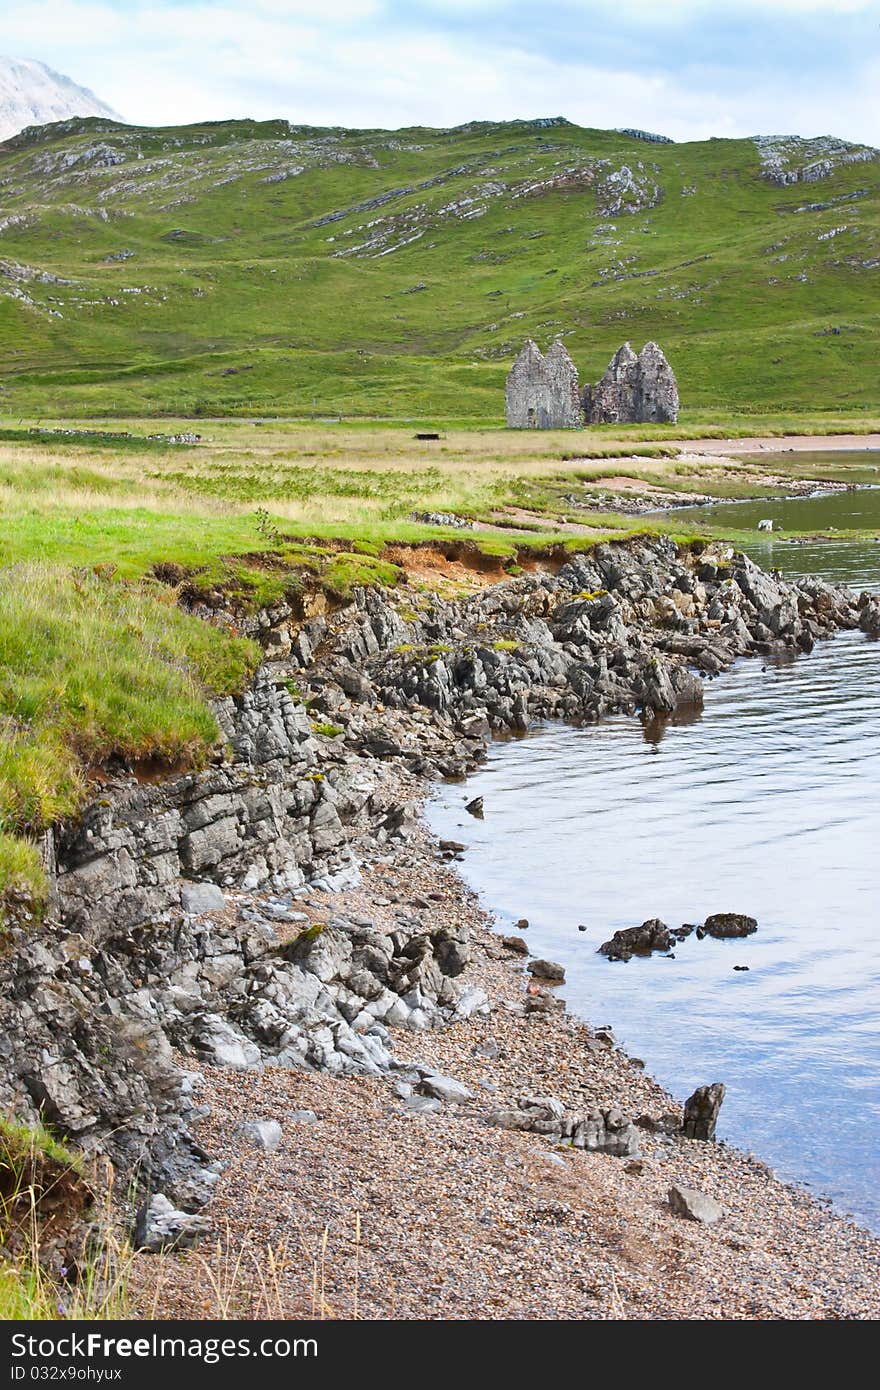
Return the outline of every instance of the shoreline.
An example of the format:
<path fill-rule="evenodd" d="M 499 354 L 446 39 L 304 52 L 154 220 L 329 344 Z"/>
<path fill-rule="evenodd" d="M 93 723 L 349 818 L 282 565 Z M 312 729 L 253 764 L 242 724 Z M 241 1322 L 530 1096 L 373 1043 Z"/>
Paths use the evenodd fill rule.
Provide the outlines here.
<path fill-rule="evenodd" d="M 747 453 L 822 452 L 880 450 L 880 433 L 871 432 L 866 434 L 802 435 L 798 434 L 774 436 L 762 435 L 743 438 L 676 440 L 676 445 L 681 451 L 717 455 L 740 454 Z"/>
<path fill-rule="evenodd" d="M 359 1317 L 872 1317 L 880 1314 L 880 1242 L 733 1148 L 681 1138 L 681 1113 L 660 1085 L 598 1030 L 555 1007 L 552 992 L 510 967 L 511 952 L 455 869 L 456 842 L 434 844 L 418 813 L 437 776 L 462 778 L 483 760 L 491 735 L 525 730 L 535 718 L 589 724 L 614 711 L 656 716 L 702 703 L 703 681 L 742 655 L 807 650 L 824 635 L 874 625 L 879 601 L 819 581 L 774 579 L 726 544 L 682 545 L 655 538 L 599 545 L 556 571 L 530 573 L 451 598 L 421 589 L 359 590 L 350 606 L 306 619 L 280 608 L 261 637 L 270 657 L 247 692 L 215 706 L 228 743 L 211 767 L 154 785 L 125 772 L 52 846 L 61 920 L 7 961 L 5 1024 L 24 1085 L 36 1065 L 59 1123 L 142 1179 L 135 1241 L 159 1250 L 171 1244 L 157 1222 L 170 1207 L 178 1232 L 210 1237 L 181 1254 L 137 1255 L 131 1281 L 133 1316 L 216 1317 L 218 1277 L 235 1283 L 221 1306 L 245 1317 L 314 1315 L 315 1287 L 325 1287 L 332 1316 L 353 1316 L 354 1263 L 360 1271 Z M 667 1197 L 673 1183 L 695 1188 L 727 1209 L 721 1221 L 705 1227 L 674 1213 Z M 556 1121 L 519 1113 L 532 1096 Z M 270 1121 L 272 1144 L 244 1129 Z"/>
<path fill-rule="evenodd" d="M 528 977 L 469 886 L 441 855 L 420 817 L 394 855 L 372 851 L 360 885 L 328 898 L 314 893 L 297 904 L 314 923 L 341 912 L 391 930 L 397 911 L 416 909 L 425 925 L 466 921 L 475 953 L 463 982 L 487 991 L 491 1013 L 427 1032 L 393 1031 L 397 1070 L 381 1077 L 337 1077 L 271 1068 L 245 1074 L 199 1067 L 198 1104 L 210 1106 L 195 1139 L 225 1164 L 208 1213 L 230 1263 L 248 1272 L 234 1292 L 240 1316 L 353 1317 L 354 1264 L 358 1266 L 357 1316 L 439 1318 L 838 1319 L 880 1316 L 880 1239 L 801 1188 L 777 1178 L 762 1160 L 723 1142 L 709 1143 L 662 1132 L 682 1108 L 647 1071 L 610 1041 L 606 1030 L 559 1009 L 524 1011 Z M 535 1094 L 555 1097 L 571 1108 L 619 1106 L 633 1119 L 650 1116 L 659 1132 L 640 1127 L 638 1158 L 579 1151 L 537 1134 L 509 1132 L 487 1123 L 493 1109 Z M 157 1306 L 166 1317 L 202 1317 L 213 1296 L 210 1259 L 193 1254 L 137 1257 L 130 1285 L 140 1316 Z M 466 1085 L 473 1099 L 414 1113 L 393 1093 L 406 1064 L 421 1064 Z M 666 1197 L 673 1182 L 695 1188 L 723 1203 L 725 1216 L 707 1227 L 674 1214 Z M 282 1142 L 274 1153 L 262 1153 L 235 1133 L 243 1123 L 269 1119 L 281 1124 Z M 269 1248 L 281 1272 L 271 1290 L 254 1281 L 252 1268 L 269 1266 Z M 315 1307 L 314 1274 L 319 1265 L 326 1307 Z"/>

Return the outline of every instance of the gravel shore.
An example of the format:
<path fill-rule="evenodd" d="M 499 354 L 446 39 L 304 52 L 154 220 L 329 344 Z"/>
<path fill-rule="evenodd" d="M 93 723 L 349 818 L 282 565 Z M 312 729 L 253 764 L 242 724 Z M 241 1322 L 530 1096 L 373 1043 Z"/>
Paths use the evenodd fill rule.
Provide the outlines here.
<path fill-rule="evenodd" d="M 466 923 L 474 951 L 465 979 L 487 991 L 492 1011 L 438 1031 L 391 1030 L 399 1061 L 421 1063 L 465 1084 L 473 1098 L 425 1113 L 414 1113 L 394 1091 L 395 1076 L 341 1078 L 276 1068 L 241 1072 L 205 1067 L 197 1100 L 209 1109 L 195 1131 L 200 1144 L 225 1166 L 208 1210 L 216 1236 L 193 1251 L 135 1258 L 130 1288 L 137 1314 L 147 1317 L 310 1317 L 386 1319 L 808 1319 L 873 1318 L 880 1315 L 880 1242 L 814 1198 L 777 1180 L 762 1162 L 727 1145 L 692 1141 L 640 1128 L 642 1157 L 619 1158 L 567 1148 L 534 1133 L 510 1132 L 486 1123 L 491 1111 L 527 1095 L 554 1096 L 576 1111 L 618 1106 L 633 1119 L 681 1113 L 680 1109 L 651 1077 L 593 1028 L 560 1010 L 526 1012 L 526 958 L 505 948 L 486 913 L 420 824 L 399 847 L 367 850 L 359 888 L 298 903 L 315 924 L 340 911 L 391 930 L 396 910 L 415 907 L 429 924 Z M 667 1196 L 672 1183 L 697 1188 L 724 1205 L 722 1220 L 705 1226 L 672 1213 Z M 243 1123 L 275 1119 L 283 1129 L 279 1147 L 267 1153 L 240 1133 Z"/>

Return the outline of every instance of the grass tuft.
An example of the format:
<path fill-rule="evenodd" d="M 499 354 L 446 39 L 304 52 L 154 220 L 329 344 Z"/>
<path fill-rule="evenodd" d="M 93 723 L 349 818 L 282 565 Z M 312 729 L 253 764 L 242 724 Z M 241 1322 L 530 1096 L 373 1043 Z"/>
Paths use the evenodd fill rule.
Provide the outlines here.
<path fill-rule="evenodd" d="M 258 664 L 260 650 L 250 641 L 228 635 L 135 587 L 89 572 L 31 563 L 0 570 L 0 860 L 0 893 L 16 887 L 39 896 L 44 884 L 31 838 L 48 825 L 76 812 L 87 789 L 89 768 L 115 755 L 131 761 L 155 760 L 170 766 L 204 764 L 220 733 L 207 699 L 241 691 Z"/>

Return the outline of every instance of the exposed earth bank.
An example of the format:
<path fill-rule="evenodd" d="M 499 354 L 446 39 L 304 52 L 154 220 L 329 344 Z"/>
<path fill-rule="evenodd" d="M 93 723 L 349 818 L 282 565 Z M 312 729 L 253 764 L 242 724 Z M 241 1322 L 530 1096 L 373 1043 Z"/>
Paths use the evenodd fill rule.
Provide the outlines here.
<path fill-rule="evenodd" d="M 138 1256 L 132 1286 L 141 1315 L 200 1315 L 217 1308 L 211 1233 L 231 1252 L 235 1305 L 242 1314 L 443 1317 L 870 1317 L 880 1312 L 878 1242 L 732 1149 L 683 1137 L 680 1110 L 613 1042 L 613 1033 L 569 1019 L 545 980 L 522 973 L 522 943 L 504 945 L 454 871 L 455 844 L 433 844 L 417 816 L 431 777 L 464 775 L 484 757 L 490 736 L 547 716 L 588 723 L 616 710 L 656 719 L 702 699 L 702 681 L 744 654 L 801 650 L 845 627 L 878 630 L 880 602 L 809 578 L 786 584 L 727 547 L 653 538 L 597 547 L 550 573 L 527 574 L 454 599 L 423 591 L 363 592 L 343 610 L 295 614 L 287 605 L 248 619 L 217 604 L 204 616 L 254 630 L 268 657 L 251 691 L 216 708 L 226 743 L 209 769 L 159 781 L 137 769 L 116 768 L 77 825 L 59 828 L 46 847 L 57 891 L 53 920 L 37 938 L 24 924 L 11 934 L 1 979 L 7 1109 L 33 1121 L 40 1114 L 83 1149 L 115 1164 L 118 1192 L 136 1182 L 124 1215 L 147 1250 L 192 1243 L 190 1252 Z M 708 1225 L 679 1213 L 689 1208 L 716 1217 Z"/>

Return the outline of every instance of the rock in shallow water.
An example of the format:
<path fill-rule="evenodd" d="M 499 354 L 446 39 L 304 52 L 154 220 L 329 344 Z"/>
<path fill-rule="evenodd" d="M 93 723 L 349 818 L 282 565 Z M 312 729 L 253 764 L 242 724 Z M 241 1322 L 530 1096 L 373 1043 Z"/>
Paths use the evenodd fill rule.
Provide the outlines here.
<path fill-rule="evenodd" d="M 756 933 L 758 926 L 756 919 L 747 915 L 734 913 L 717 913 L 707 917 L 701 929 L 697 930 L 697 935 L 701 937 L 707 935 L 717 939 L 740 938 Z"/>
<path fill-rule="evenodd" d="M 669 952 L 675 943 L 673 936 L 663 922 L 658 919 L 649 919 L 640 926 L 617 931 L 610 940 L 605 942 L 598 948 L 600 953 L 605 954 L 609 960 L 617 960 L 628 961 L 634 954 L 649 955 L 653 952 Z"/>
<path fill-rule="evenodd" d="M 713 1141 L 720 1109 L 727 1089 L 722 1082 L 698 1087 L 685 1103 L 682 1127 L 682 1133 L 689 1138 L 704 1141 Z"/>

